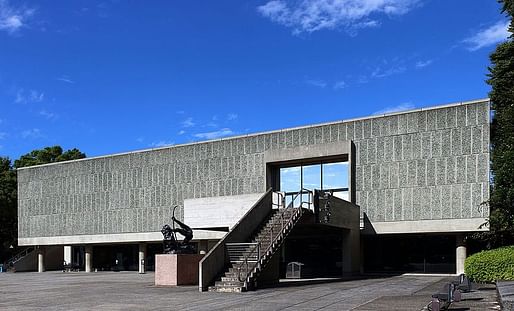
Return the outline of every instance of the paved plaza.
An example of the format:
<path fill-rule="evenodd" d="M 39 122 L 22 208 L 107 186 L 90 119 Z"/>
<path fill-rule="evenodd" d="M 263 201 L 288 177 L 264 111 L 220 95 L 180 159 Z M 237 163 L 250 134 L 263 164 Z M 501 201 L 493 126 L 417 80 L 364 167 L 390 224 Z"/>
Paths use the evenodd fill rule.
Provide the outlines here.
<path fill-rule="evenodd" d="M 153 285 L 154 273 L 149 273 L 141 275 L 133 272 L 72 273 L 52 272 L 43 273 L 0 273 L 0 310 L 211 310 L 399 310 L 411 311 L 422 310 L 430 299 L 431 294 L 441 287 L 448 278 L 439 276 L 413 276 L 407 275 L 296 286 L 291 285 L 274 288 L 269 288 L 240 294 L 200 292 L 196 286 L 177 287 L 173 288 L 156 287 Z M 499 310 L 494 286 L 484 286 L 478 291 L 467 295 L 463 302 L 454 305 L 450 310 Z"/>

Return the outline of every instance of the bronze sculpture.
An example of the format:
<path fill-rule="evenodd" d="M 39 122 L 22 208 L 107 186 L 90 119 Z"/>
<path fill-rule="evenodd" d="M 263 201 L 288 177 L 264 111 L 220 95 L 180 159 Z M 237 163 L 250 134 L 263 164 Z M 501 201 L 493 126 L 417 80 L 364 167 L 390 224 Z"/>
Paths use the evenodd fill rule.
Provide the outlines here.
<path fill-rule="evenodd" d="M 193 237 L 193 230 L 188 226 L 179 220 L 175 218 L 174 214 L 177 207 L 176 205 L 173 210 L 172 220 L 173 222 L 173 229 L 167 223 L 162 227 L 161 232 L 163 235 L 163 254 L 192 254 L 196 253 L 194 245 L 190 242 Z M 184 238 L 182 242 L 177 241 L 176 234 L 177 232 L 184 236 Z M 177 223 L 181 228 L 175 228 L 175 223 Z"/>

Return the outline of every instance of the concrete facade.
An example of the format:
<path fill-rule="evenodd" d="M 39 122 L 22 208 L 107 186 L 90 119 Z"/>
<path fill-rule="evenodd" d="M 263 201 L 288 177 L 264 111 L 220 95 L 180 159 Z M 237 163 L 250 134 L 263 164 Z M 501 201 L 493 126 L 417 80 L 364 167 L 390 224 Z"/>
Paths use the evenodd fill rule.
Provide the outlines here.
<path fill-rule="evenodd" d="M 480 100 L 431 108 L 371 117 L 216 140 L 24 168 L 18 170 L 19 245 L 70 244 L 70 238 L 77 237 L 89 243 L 102 243 L 102 238 L 120 235 L 132 236 L 131 241 L 148 241 L 149 234 L 160 240 L 160 229 L 164 222 L 169 221 L 174 205 L 184 206 L 184 200 L 201 198 L 261 194 L 267 190 L 266 166 L 273 163 L 272 155 L 280 154 L 287 157 L 288 152 L 305 148 L 309 150 L 337 150 L 337 146 L 354 146 L 354 200 L 371 224 L 387 233 L 389 224 L 397 227 L 404 222 L 426 222 L 453 220 L 465 225 L 459 231 L 478 231 L 477 225 L 489 215 L 488 207 L 480 204 L 489 199 L 489 100 Z M 443 225 L 440 232 L 453 232 L 452 227 Z M 184 219 L 184 209 L 177 209 L 177 218 Z M 403 230 L 416 227 L 406 225 Z"/>

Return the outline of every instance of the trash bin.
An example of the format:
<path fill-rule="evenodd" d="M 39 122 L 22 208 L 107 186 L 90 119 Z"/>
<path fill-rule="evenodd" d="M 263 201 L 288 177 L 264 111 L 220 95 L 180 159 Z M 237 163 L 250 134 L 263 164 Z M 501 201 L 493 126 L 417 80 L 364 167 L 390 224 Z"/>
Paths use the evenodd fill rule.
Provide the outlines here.
<path fill-rule="evenodd" d="M 291 262 L 287 264 L 286 274 L 286 278 L 288 279 L 293 278 L 300 278 L 304 277 L 302 273 L 302 271 L 304 264 L 299 262 Z"/>

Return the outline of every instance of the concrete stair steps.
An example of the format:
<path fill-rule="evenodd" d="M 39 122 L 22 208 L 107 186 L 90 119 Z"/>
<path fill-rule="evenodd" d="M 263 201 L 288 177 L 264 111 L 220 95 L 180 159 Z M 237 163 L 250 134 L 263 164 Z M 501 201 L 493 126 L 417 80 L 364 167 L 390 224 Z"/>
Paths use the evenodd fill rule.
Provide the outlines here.
<path fill-rule="evenodd" d="M 225 271 L 225 276 L 237 277 L 239 275 L 239 271 L 240 271 L 238 268 L 230 268 L 226 273 Z M 242 268 L 241 271 L 242 272 L 243 274 L 246 269 L 246 266 L 245 268 Z M 253 264 L 249 266 L 249 268 L 253 267 L 254 262 Z"/>
<path fill-rule="evenodd" d="M 243 287 L 245 283 L 238 280 L 236 281 L 217 281 L 215 282 L 215 286 L 220 287 Z"/>
<path fill-rule="evenodd" d="M 218 292 L 241 292 L 246 291 L 245 282 L 241 282 L 239 278 L 247 278 L 249 288 L 253 288 L 253 283 L 260 272 L 266 265 L 271 257 L 277 250 L 296 223 L 299 217 L 297 209 L 290 209 L 286 210 L 276 210 L 255 235 L 249 240 L 253 243 L 260 243 L 260 256 L 258 263 L 250 262 L 248 267 L 242 262 L 248 255 L 255 255 L 253 246 L 246 247 L 231 256 L 231 263 L 227 265 L 224 274 L 215 282 L 214 286 L 209 286 L 209 291 Z M 282 216 L 284 221 L 282 223 Z"/>
<path fill-rule="evenodd" d="M 233 293 L 240 293 L 245 291 L 243 287 L 233 286 L 235 287 L 223 286 L 209 286 L 207 291 L 214 292 Z"/>
<path fill-rule="evenodd" d="M 230 276 L 232 277 L 226 276 L 222 277 L 221 276 L 221 281 L 224 282 L 240 282 L 238 277 Z"/>
<path fill-rule="evenodd" d="M 229 278 L 239 279 L 239 273 L 237 272 L 227 272 L 227 274 L 226 272 L 222 278 L 224 277 Z"/>

